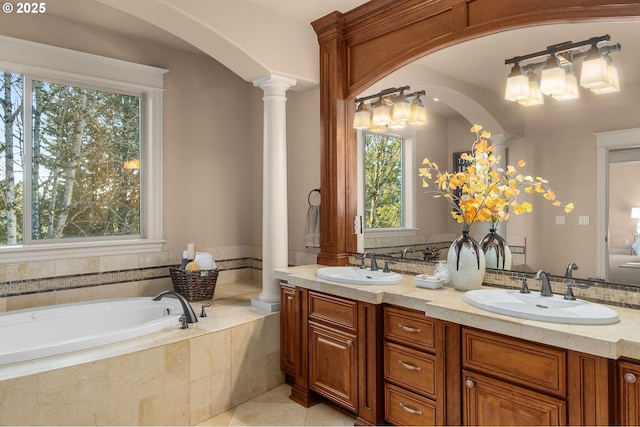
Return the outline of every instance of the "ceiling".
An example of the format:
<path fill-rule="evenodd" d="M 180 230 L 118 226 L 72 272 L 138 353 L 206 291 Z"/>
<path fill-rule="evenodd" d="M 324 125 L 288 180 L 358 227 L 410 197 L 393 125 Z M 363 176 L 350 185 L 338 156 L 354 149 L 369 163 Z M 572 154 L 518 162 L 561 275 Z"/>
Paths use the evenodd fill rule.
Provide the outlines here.
<path fill-rule="evenodd" d="M 640 21 L 602 22 L 583 24 L 557 24 L 527 28 L 499 33 L 450 47 L 419 60 L 421 66 L 458 80 L 468 85 L 484 88 L 497 94 L 503 93 L 505 80 L 510 69 L 504 65 L 504 59 L 541 50 L 550 45 L 570 40 L 578 41 L 609 33 L 613 42 L 620 42 L 623 47 L 622 51 L 613 53 L 612 57 L 620 72 L 620 80 L 626 84 L 637 84 L 640 80 L 640 55 L 633 54 L 640 48 Z M 194 10 L 198 4 L 209 7 L 209 11 L 221 11 L 232 16 L 223 16 L 225 21 L 234 20 L 233 28 L 246 34 L 256 27 L 250 25 L 242 26 L 244 18 L 238 18 L 249 12 L 261 14 L 264 20 L 282 17 L 288 21 L 278 21 L 280 28 L 283 22 L 298 23 L 291 26 L 289 38 L 299 38 L 295 31 L 305 31 L 305 50 L 313 52 L 318 52 L 318 45 L 310 23 L 315 20 L 335 10 L 345 12 L 364 3 L 364 0 L 234 0 L 188 0 Z M 144 20 L 133 16 L 104 3 L 121 4 L 126 0 L 48 0 L 47 5 L 47 14 L 63 19 L 74 21 L 189 51 L 204 54 L 205 47 L 200 44 L 200 49 L 178 37 Z M 136 4 L 143 4 L 148 8 L 157 5 L 169 5 L 179 12 L 183 0 L 136 0 Z M 316 62 L 307 68 L 313 70 L 314 76 L 293 76 L 309 82 L 298 90 L 305 90 L 318 85 L 318 66 Z M 216 57 L 238 75 L 250 81 L 242 72 L 240 62 L 227 64 L 224 59 Z M 248 38 L 268 38 L 276 36 L 258 30 Z M 282 50 L 282 39 L 268 45 L 273 49 L 273 56 L 277 56 L 277 50 Z M 258 61 L 262 58 L 269 57 L 269 52 L 254 52 Z M 208 23 L 212 35 L 217 30 Z M 317 60 L 318 53 L 314 53 L 311 60 Z M 227 28 L 227 39 L 233 35 Z M 295 58 L 299 61 L 310 60 L 306 58 Z M 241 54 L 253 54 L 245 50 Z M 278 29 L 287 32 L 288 28 Z M 258 47 L 264 49 L 264 44 Z"/>

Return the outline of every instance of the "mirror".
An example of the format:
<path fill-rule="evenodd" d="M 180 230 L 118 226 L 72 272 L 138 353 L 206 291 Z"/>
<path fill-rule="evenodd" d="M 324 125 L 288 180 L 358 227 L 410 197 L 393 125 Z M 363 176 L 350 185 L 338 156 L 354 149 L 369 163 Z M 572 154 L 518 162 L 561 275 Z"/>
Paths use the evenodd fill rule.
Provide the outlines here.
<path fill-rule="evenodd" d="M 476 137 L 468 131 L 473 123 L 480 123 L 497 138 L 506 141 L 506 163 L 515 165 L 520 158 L 528 163 L 520 172 L 546 178 L 560 201 L 574 203 L 575 210 L 568 214 L 539 197 L 531 199 L 535 211 L 521 215 L 512 215 L 503 232 L 517 254 L 513 263 L 523 270 L 544 269 L 561 277 L 573 262 L 579 267 L 571 272 L 575 278 L 597 277 L 597 239 L 596 162 L 595 133 L 640 127 L 640 117 L 637 113 L 640 90 L 640 76 L 635 72 L 640 66 L 640 22 L 615 22 L 557 24 L 511 30 L 458 44 L 430 54 L 401 68 L 360 94 L 367 95 L 389 87 L 410 85 L 412 91 L 425 89 L 428 95 L 423 100 L 429 114 L 429 125 L 409 130 L 409 136 L 415 139 L 415 168 L 427 157 L 440 165 L 443 170 L 452 171 L 452 152 L 468 151 Z M 503 59 L 542 50 L 547 46 L 570 40 L 578 41 L 609 33 L 612 42 L 621 44 L 623 49 L 610 55 L 619 72 L 621 89 L 619 93 L 596 95 L 580 87 L 580 100 L 560 102 L 545 96 L 545 105 L 525 107 L 503 99 L 504 87 L 509 70 Z M 402 256 L 402 248 L 413 247 L 417 249 L 410 257 L 423 258 L 422 249 L 432 244 L 438 248 L 448 248 L 447 242 L 459 234 L 461 227 L 451 219 L 448 206 L 440 199 L 435 199 L 422 188 L 415 172 L 415 235 L 391 236 L 365 232 L 364 242 L 359 248 Z M 640 199 L 634 201 L 627 197 L 620 201 L 615 192 L 623 192 L 636 181 L 638 170 L 630 166 L 626 183 L 613 180 L 609 196 L 612 221 L 608 224 L 609 256 L 623 255 L 640 259 L 630 247 L 638 238 L 635 233 L 638 220 L 631 218 L 631 207 L 640 207 Z M 610 282 L 640 284 L 640 269 L 630 269 L 623 279 L 614 275 L 616 260 L 610 264 Z M 487 230 L 476 226 L 472 227 L 472 235 L 480 239 Z M 438 104 L 429 98 L 440 98 Z"/>

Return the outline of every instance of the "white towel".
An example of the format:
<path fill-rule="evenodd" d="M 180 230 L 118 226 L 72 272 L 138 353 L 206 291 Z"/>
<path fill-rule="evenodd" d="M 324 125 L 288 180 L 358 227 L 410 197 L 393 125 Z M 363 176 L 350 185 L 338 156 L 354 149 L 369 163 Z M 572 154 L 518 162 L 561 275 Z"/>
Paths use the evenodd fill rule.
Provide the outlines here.
<path fill-rule="evenodd" d="M 203 270 L 216 269 L 216 264 L 211 254 L 206 252 L 196 252 L 194 261 L 199 265 L 199 269 Z M 183 250 L 183 258 L 187 258 L 188 252 Z"/>
<path fill-rule="evenodd" d="M 320 205 L 309 205 L 307 212 L 305 226 L 303 241 L 303 245 L 306 247 L 320 247 Z"/>

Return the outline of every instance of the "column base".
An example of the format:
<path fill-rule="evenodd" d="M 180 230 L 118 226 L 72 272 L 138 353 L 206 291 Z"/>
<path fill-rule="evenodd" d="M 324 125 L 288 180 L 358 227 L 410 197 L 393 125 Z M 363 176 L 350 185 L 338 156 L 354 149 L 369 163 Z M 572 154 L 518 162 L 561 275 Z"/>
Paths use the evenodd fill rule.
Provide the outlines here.
<path fill-rule="evenodd" d="M 251 300 L 251 305 L 252 307 L 271 312 L 275 312 L 280 311 L 281 307 L 280 301 L 274 302 L 270 302 L 261 300 L 257 298 L 255 298 Z"/>

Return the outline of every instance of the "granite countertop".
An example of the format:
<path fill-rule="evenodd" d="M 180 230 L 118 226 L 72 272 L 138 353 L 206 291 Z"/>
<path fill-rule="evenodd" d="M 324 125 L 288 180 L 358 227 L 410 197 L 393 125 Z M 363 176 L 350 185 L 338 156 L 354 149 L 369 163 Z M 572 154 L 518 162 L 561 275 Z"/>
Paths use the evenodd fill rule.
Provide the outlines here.
<path fill-rule="evenodd" d="M 474 307 L 463 300 L 464 293 L 456 290 L 449 286 L 439 289 L 433 290 L 416 287 L 412 275 L 403 275 L 403 281 L 395 285 L 382 285 L 378 286 L 342 284 L 317 278 L 315 274 L 320 265 L 303 265 L 275 270 L 275 277 L 301 287 L 364 302 L 376 304 L 386 303 L 417 310 L 424 311 L 426 315 L 434 318 L 527 340 L 613 359 L 624 357 L 640 359 L 640 311 L 631 309 L 611 306 L 619 315 L 619 322 L 609 325 L 581 325 L 553 323 L 521 319 L 493 313 Z"/>

